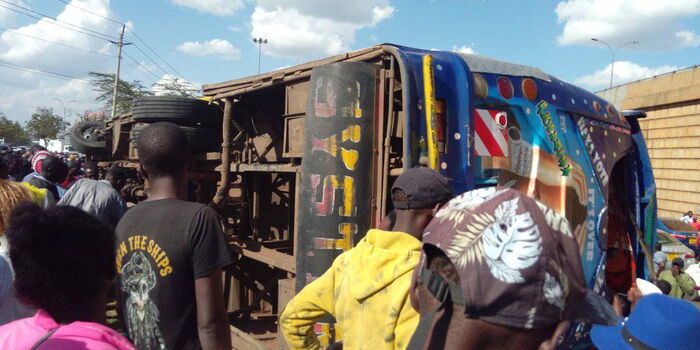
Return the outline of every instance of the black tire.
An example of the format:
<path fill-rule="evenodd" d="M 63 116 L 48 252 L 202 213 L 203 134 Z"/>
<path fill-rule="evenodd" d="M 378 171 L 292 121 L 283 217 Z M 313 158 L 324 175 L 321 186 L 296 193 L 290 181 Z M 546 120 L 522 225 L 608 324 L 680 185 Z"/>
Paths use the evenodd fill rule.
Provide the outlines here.
<path fill-rule="evenodd" d="M 218 151 L 221 146 L 221 133 L 211 129 L 199 127 L 192 127 L 180 126 L 187 138 L 190 146 L 191 152 L 195 154 Z M 137 145 L 139 136 L 141 132 L 146 126 L 136 126 L 131 130 L 130 139 L 133 145 Z"/>
<path fill-rule="evenodd" d="M 196 99 L 179 97 L 161 96 L 154 96 L 152 97 L 146 97 L 135 100 L 132 111 L 134 120 L 140 122 L 145 122 L 149 123 L 163 121 L 173 122 L 179 125 L 192 126 L 218 126 L 222 121 L 222 113 L 216 106 L 210 105 L 205 101 Z"/>
<path fill-rule="evenodd" d="M 77 124 L 71 129 L 70 136 L 73 148 L 79 152 L 88 155 L 104 155 L 109 153 L 106 142 L 104 131 L 105 126 L 104 122 L 98 121 L 85 121 Z"/>

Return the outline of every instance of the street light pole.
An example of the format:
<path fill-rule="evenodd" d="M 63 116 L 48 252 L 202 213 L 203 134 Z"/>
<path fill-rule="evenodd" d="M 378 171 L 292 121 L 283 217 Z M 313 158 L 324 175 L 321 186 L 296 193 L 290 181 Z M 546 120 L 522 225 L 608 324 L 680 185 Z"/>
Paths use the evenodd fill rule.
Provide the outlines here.
<path fill-rule="evenodd" d="M 268 42 L 268 40 L 263 38 L 253 38 L 252 41 L 259 45 L 258 65 L 258 69 L 257 73 L 258 75 L 260 74 L 261 64 L 261 48 L 262 44 L 267 44 Z"/>
<path fill-rule="evenodd" d="M 621 45 L 614 49 L 606 42 L 602 40 L 594 38 L 591 38 L 592 41 L 600 42 L 601 43 L 608 47 L 611 53 L 612 57 L 611 67 L 610 80 L 610 86 L 608 87 L 612 88 L 613 84 L 613 76 L 616 53 L 623 47 L 627 45 L 636 44 L 640 43 L 637 41 L 628 42 Z"/>

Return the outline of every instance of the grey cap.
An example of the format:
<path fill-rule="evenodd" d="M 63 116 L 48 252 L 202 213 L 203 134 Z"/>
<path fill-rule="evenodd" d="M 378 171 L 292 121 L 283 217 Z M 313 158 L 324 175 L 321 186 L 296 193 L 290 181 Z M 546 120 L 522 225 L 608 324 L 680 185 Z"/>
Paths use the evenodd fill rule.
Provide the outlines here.
<path fill-rule="evenodd" d="M 416 167 L 405 170 L 397 179 L 392 187 L 392 193 L 397 189 L 403 191 L 406 195 L 406 201 L 401 201 L 393 200 L 394 207 L 397 209 L 424 209 L 433 208 L 436 204 L 445 202 L 454 197 L 454 195 L 447 179 L 436 171 L 426 167 Z"/>

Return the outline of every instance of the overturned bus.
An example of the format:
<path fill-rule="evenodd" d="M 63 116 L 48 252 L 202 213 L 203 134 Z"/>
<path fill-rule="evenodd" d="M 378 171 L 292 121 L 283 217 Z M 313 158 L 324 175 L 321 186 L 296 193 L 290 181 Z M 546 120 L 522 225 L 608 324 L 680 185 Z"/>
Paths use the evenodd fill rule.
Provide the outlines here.
<path fill-rule="evenodd" d="M 588 286 L 602 294 L 625 293 L 623 281 L 652 274 L 648 247 L 654 247 L 656 212 L 655 186 L 647 150 L 637 119 L 642 113 L 623 113 L 598 96 L 533 68 L 474 55 L 424 50 L 385 44 L 254 76 L 203 86 L 207 102 L 197 101 L 190 120 L 185 115 L 167 116 L 186 102 L 166 99 L 137 102 L 134 113 L 113 119 L 98 133 L 106 135 L 101 164 L 137 168 L 139 154 L 134 142 L 140 129 L 152 121 L 170 120 L 189 130 L 199 148 L 191 173 L 191 199 L 215 204 L 222 216 L 222 224 L 239 261 L 227 271 L 225 290 L 235 344 L 251 348 L 285 348 L 284 340 L 277 335 L 277 317 L 293 294 L 322 274 L 339 254 L 353 246 L 392 209 L 390 191 L 393 181 L 407 168 L 425 164 L 449 178 L 456 194 L 487 186 L 509 186 L 534 197 L 566 216 L 578 241 Z M 144 197 L 143 179 L 133 170 L 127 195 L 134 201 Z M 320 339 L 327 344 L 337 339 L 337 332 L 330 321 L 315 325 Z M 579 338 L 586 326 L 572 328 L 570 336 Z M 617 291 L 607 285 L 614 279 Z M 612 249 L 621 254 L 607 255 Z"/>

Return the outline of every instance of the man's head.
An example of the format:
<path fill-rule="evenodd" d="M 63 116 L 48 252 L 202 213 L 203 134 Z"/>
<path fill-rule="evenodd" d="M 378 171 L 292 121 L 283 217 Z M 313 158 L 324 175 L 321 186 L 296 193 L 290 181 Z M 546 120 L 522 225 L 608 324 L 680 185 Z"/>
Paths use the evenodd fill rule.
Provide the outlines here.
<path fill-rule="evenodd" d="M 613 311 L 605 302 L 587 290 L 582 268 L 578 244 L 567 221 L 562 215 L 520 192 L 511 189 L 485 188 L 462 194 L 447 203 L 425 229 L 422 260 L 414 275 L 411 292 L 411 302 L 421 315 L 421 322 L 412 340 L 410 349 L 454 348 L 459 349 L 497 349 L 511 347 L 521 349 L 554 348 L 558 339 L 568 329 L 570 321 L 581 318 L 611 324 L 617 319 Z M 591 317 L 581 314 L 584 305 L 601 317 Z"/>
<path fill-rule="evenodd" d="M 190 156 L 190 150 L 187 138 L 183 131 L 175 124 L 164 122 L 160 122 L 149 125 L 139 135 L 137 147 L 141 165 L 149 179 L 153 179 L 163 177 L 180 178 L 184 175 L 187 168 Z"/>
<path fill-rule="evenodd" d="M 668 281 L 664 280 L 658 280 L 657 282 L 656 280 L 656 285 L 661 291 L 664 295 L 668 295 L 670 292 L 672 288 L 671 284 Z"/>
<path fill-rule="evenodd" d="M 453 197 L 451 188 L 447 179 L 436 171 L 426 167 L 418 167 L 405 170 L 397 179 L 392 186 L 392 200 L 396 214 L 396 221 L 394 226 L 399 230 L 409 233 L 420 239 L 423 229 L 430 221 L 439 207 Z M 409 232 L 408 227 L 415 232 Z"/>
<path fill-rule="evenodd" d="M 30 147 L 29 152 L 33 155 L 41 151 L 46 151 L 46 148 L 37 144 L 35 144 Z"/>
<path fill-rule="evenodd" d="M 97 165 L 97 164 L 90 162 L 84 165 L 83 173 L 83 177 L 89 179 L 97 180 L 99 176 L 99 169 Z"/>
<path fill-rule="evenodd" d="M 48 180 L 53 183 L 59 183 L 65 181 L 68 174 L 68 168 L 66 164 L 60 159 L 54 156 L 49 156 L 41 160 L 41 175 Z"/>
<path fill-rule="evenodd" d="M 693 212 L 689 210 L 686 214 L 686 216 L 691 217 L 693 216 Z"/>
<path fill-rule="evenodd" d="M 672 260 L 672 270 L 677 273 L 683 272 L 682 271 L 684 267 L 684 261 L 682 258 L 678 257 L 677 257 Z"/>
<path fill-rule="evenodd" d="M 105 176 L 105 180 L 109 182 L 115 190 L 120 191 L 125 184 L 126 178 L 124 169 L 120 167 L 115 166 L 115 167 L 110 168 Z"/>

